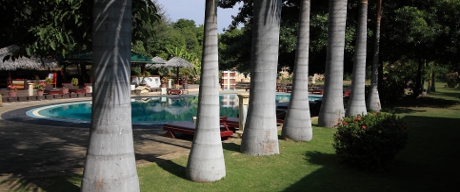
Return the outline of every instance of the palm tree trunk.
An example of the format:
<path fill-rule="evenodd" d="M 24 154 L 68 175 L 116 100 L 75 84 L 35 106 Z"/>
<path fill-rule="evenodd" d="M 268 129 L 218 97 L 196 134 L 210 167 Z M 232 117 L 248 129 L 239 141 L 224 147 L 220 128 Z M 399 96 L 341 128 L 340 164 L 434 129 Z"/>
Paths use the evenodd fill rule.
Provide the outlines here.
<path fill-rule="evenodd" d="M 381 106 L 380 99 L 378 91 L 379 79 L 382 79 L 378 76 L 382 76 L 382 73 L 379 73 L 380 70 L 378 69 L 383 69 L 383 65 L 379 67 L 379 53 L 380 35 L 382 4 L 382 0 L 379 0 L 378 4 L 377 13 L 376 25 L 375 36 L 374 50 L 373 57 L 372 67 L 371 82 L 371 86 L 370 86 L 368 95 L 367 106 L 369 110 L 374 112 L 378 112 L 381 110 Z"/>
<path fill-rule="evenodd" d="M 81 191 L 118 191 L 122 192 L 131 191 L 139 191 L 139 186 L 134 153 L 131 114 L 130 92 L 129 88 L 130 66 L 131 20 L 131 0 L 119 0 L 115 1 L 103 0 L 95 0 L 93 12 L 93 65 L 95 81 L 93 85 L 94 86 L 91 124 L 89 144 L 87 152 Z"/>
<path fill-rule="evenodd" d="M 204 32 L 204 37 L 201 74 L 201 81 L 200 86 L 196 130 L 186 170 L 186 177 L 194 181 L 201 182 L 210 182 L 220 180 L 226 176 L 226 171 L 220 134 L 219 89 L 218 72 L 218 48 L 217 25 L 217 9 L 216 0 L 206 0 L 206 4 Z"/>
<path fill-rule="evenodd" d="M 351 93 L 346 112 L 345 116 L 350 116 L 363 115 L 367 114 L 365 95 L 366 66 L 367 48 L 367 24 L 368 4 L 368 0 L 361 0 L 361 5 L 357 36 L 355 52 L 355 56 L 353 68 L 353 77 L 352 82 Z"/>
<path fill-rule="evenodd" d="M 343 94 L 343 78 L 344 58 L 345 38 L 345 34 L 347 10 L 347 0 L 329 0 L 329 10 L 328 33 L 328 41 L 326 65 L 324 93 L 319 115 L 318 122 L 319 126 L 327 127 L 331 128 L 335 126 L 340 122 L 344 115 Z"/>
<path fill-rule="evenodd" d="M 254 7 L 252 37 L 251 62 L 251 79 L 250 100 L 248 108 L 248 114 L 241 146 L 241 152 L 250 155 L 268 155 L 279 154 L 278 137 L 276 119 L 276 105 L 275 100 L 277 72 L 279 41 L 281 11 L 281 0 L 255 0 Z"/>
<path fill-rule="evenodd" d="M 308 96 L 308 82 L 309 52 L 310 30 L 310 4 L 311 0 L 301 0 L 301 7 L 300 22 L 298 36 L 296 58 L 294 67 L 293 84 L 293 88 L 290 101 L 289 106 L 283 126 L 282 132 L 282 136 L 297 141 L 310 141 L 313 135 L 310 114 L 310 109 Z"/>

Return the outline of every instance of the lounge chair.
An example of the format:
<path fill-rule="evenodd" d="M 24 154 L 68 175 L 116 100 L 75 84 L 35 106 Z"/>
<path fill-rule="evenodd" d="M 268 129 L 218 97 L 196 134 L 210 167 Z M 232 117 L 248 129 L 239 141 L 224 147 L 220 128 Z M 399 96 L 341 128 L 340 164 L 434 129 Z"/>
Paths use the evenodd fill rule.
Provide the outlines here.
<path fill-rule="evenodd" d="M 309 91 L 310 93 L 314 94 L 318 94 L 323 95 L 324 91 L 324 85 L 320 85 L 322 86 L 317 87 L 319 86 L 312 86 L 311 90 L 310 88 Z"/>
<path fill-rule="evenodd" d="M 77 94 L 80 93 L 86 93 L 86 90 L 84 89 L 79 89 L 79 87 L 76 87 L 74 86 L 70 83 L 62 83 L 62 87 L 63 86 L 67 88 L 69 88 L 69 93 L 73 93 L 72 92 Z"/>
<path fill-rule="evenodd" d="M 175 88 L 171 88 L 167 90 L 167 94 L 170 95 L 181 95 L 182 94 L 182 90 L 180 89 Z"/>
<path fill-rule="evenodd" d="M 239 128 L 239 118 L 237 117 L 229 117 L 226 119 L 226 123 L 228 127 L 231 127 L 237 129 L 235 128 Z"/>
<path fill-rule="evenodd" d="M 62 89 L 56 89 L 52 86 L 54 85 L 48 84 L 46 84 L 44 88 L 45 88 L 43 93 L 45 94 L 52 95 L 58 95 L 63 94 L 63 93 Z"/>
<path fill-rule="evenodd" d="M 225 122 L 230 129 L 239 129 L 239 118 L 237 117 L 228 117 Z M 277 124 L 282 124 L 284 123 L 284 119 L 285 113 L 284 111 L 279 112 L 278 110 L 277 113 Z"/>
<path fill-rule="evenodd" d="M 192 122 L 179 122 L 175 123 L 171 123 L 165 124 L 163 126 L 163 130 L 166 130 L 165 136 L 173 138 L 176 138 L 175 132 L 178 132 L 189 135 L 194 135 L 196 126 L 196 124 Z M 226 117 L 222 117 L 220 120 L 220 134 L 223 139 L 227 139 L 231 137 L 233 135 L 233 131 L 230 130 L 226 123 Z"/>

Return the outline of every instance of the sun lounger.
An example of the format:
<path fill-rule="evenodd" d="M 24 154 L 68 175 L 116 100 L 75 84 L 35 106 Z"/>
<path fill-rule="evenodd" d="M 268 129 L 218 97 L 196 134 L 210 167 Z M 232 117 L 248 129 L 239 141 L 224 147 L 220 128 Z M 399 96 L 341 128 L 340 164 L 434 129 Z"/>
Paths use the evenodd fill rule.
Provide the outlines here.
<path fill-rule="evenodd" d="M 239 127 L 239 118 L 237 117 L 228 117 L 225 122 L 229 128 L 231 128 L 238 129 Z M 283 124 L 284 122 L 284 116 L 285 112 L 280 112 L 279 114 L 277 110 L 277 123 L 279 124 Z"/>
<path fill-rule="evenodd" d="M 192 122 L 178 122 L 176 123 L 172 123 L 164 124 L 163 126 L 163 130 L 166 130 L 165 136 L 173 138 L 177 138 L 176 137 L 175 133 L 177 132 L 189 135 L 194 135 L 195 133 L 196 124 Z M 226 123 L 226 117 L 222 117 L 224 118 L 221 118 L 220 130 L 220 134 L 223 139 L 227 139 L 231 137 L 233 135 L 233 131 L 230 130 Z"/>
<path fill-rule="evenodd" d="M 239 118 L 237 117 L 229 117 L 226 119 L 226 123 L 228 127 L 239 128 Z"/>
<path fill-rule="evenodd" d="M 181 95 L 182 94 L 182 90 L 180 89 L 174 89 L 172 88 L 167 90 L 168 95 Z"/>
<path fill-rule="evenodd" d="M 63 94 L 63 93 L 62 89 L 54 89 L 53 85 L 49 84 L 47 84 L 45 85 L 44 94 L 52 95 L 56 95 Z"/>
<path fill-rule="evenodd" d="M 76 87 L 74 86 L 70 83 L 62 83 L 63 86 L 67 88 L 69 88 L 69 93 L 72 93 L 73 92 L 77 94 L 80 93 L 86 93 L 86 90 L 84 89 L 79 89 L 79 87 Z"/>

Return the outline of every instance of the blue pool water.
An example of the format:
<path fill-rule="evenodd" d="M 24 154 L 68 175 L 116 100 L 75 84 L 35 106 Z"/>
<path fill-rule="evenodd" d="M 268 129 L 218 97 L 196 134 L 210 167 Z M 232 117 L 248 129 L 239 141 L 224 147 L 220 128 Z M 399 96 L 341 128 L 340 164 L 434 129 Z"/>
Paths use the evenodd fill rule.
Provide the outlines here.
<path fill-rule="evenodd" d="M 132 99 L 132 120 L 133 124 L 145 125 L 154 124 L 161 124 L 182 121 L 192 121 L 192 117 L 197 115 L 198 96 L 194 95 L 190 95 L 188 96 L 160 97 L 149 97 Z M 91 108 L 92 104 L 89 100 L 88 102 L 81 102 L 60 104 L 47 106 L 33 109 L 26 112 L 27 115 L 31 117 L 44 119 L 78 123 L 89 123 L 91 118 Z M 230 94 L 220 96 L 220 116 L 236 117 L 238 113 L 238 95 Z M 276 103 L 285 103 L 290 101 L 290 94 L 278 94 L 276 97 Z M 316 100 L 321 99 L 321 96 L 310 96 L 309 100 Z"/>

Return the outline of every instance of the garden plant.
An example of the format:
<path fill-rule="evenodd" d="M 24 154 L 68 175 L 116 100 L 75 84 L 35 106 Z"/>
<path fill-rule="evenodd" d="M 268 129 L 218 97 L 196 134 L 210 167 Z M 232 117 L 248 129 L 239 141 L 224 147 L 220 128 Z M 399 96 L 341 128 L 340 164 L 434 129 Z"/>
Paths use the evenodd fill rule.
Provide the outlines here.
<path fill-rule="evenodd" d="M 335 149 L 338 156 L 345 162 L 357 168 L 369 170 L 386 170 L 390 168 L 397 153 L 401 151 L 406 145 L 408 138 L 408 133 L 407 128 L 404 122 L 394 114 L 382 113 L 370 113 L 367 115 L 362 115 L 347 117 L 342 120 L 337 129 L 337 131 L 334 135 L 334 141 L 333 146 Z"/>

